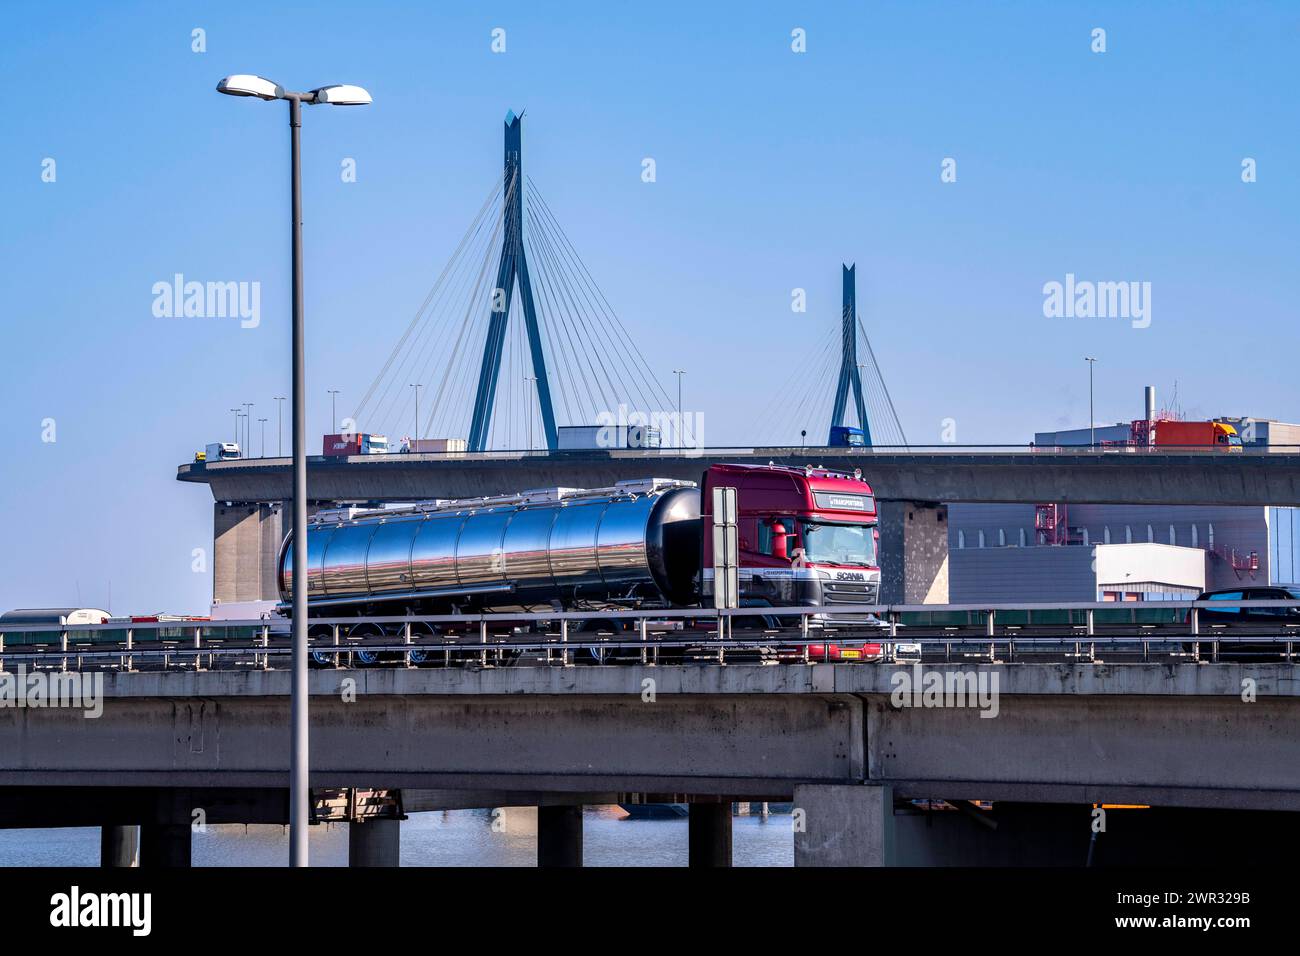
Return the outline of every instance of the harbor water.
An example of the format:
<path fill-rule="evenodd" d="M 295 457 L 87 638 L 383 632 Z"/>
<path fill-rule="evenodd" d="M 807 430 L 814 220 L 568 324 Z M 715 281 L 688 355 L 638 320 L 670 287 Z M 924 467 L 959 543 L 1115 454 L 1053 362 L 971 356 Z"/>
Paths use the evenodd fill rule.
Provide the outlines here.
<path fill-rule="evenodd" d="M 467 810 L 414 813 L 401 824 L 401 864 L 405 866 L 533 866 L 536 862 L 536 812 L 528 808 L 510 808 L 503 811 Z M 683 817 L 664 819 L 631 819 L 618 807 L 586 807 L 583 823 L 584 864 L 591 866 L 686 866 L 688 821 Z M 277 825 L 214 825 L 192 834 L 192 861 L 194 866 L 284 866 L 288 858 L 288 829 Z M 0 830 L 0 866 L 98 866 L 101 834 L 96 827 L 37 830 Z M 764 818 L 758 814 L 733 816 L 733 861 L 735 866 L 791 866 L 793 862 L 792 819 L 788 812 Z M 310 853 L 312 866 L 346 866 L 349 835 L 345 824 L 323 824 L 310 829 Z"/>

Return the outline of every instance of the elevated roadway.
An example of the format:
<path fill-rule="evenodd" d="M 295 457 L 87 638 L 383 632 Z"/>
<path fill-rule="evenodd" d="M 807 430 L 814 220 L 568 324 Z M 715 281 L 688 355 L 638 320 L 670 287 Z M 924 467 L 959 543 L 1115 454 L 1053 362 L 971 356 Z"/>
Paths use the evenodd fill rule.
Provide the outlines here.
<path fill-rule="evenodd" d="M 308 491 L 317 502 L 384 502 L 491 495 L 541 487 L 603 487 L 621 480 L 652 476 L 696 480 L 710 464 L 725 462 L 774 463 L 801 466 L 813 464 L 850 471 L 859 467 L 883 500 L 939 503 L 977 502 L 1103 504 L 1300 505 L 1300 448 L 1241 453 L 1177 451 L 1105 451 L 1098 449 L 978 449 L 949 447 L 909 450 L 873 449 L 724 448 L 685 453 L 679 451 L 501 452 L 478 454 L 400 454 L 308 459 Z M 187 463 L 178 468 L 179 481 L 208 485 L 215 501 L 279 502 L 291 494 L 291 461 L 287 457 Z"/>
<path fill-rule="evenodd" d="M 983 693 L 926 706 L 923 698 L 895 694 L 920 665 L 787 665 L 385 669 L 312 673 L 311 787 L 400 790 L 406 811 L 461 807 L 536 806 L 539 864 L 581 864 L 583 803 L 689 801 L 691 863 L 726 866 L 731 860 L 731 802 L 791 800 L 795 865 L 982 863 L 1077 865 L 1094 856 L 1096 805 L 1148 805 L 1156 811 L 1112 810 L 1100 857 L 1115 862 L 1196 862 L 1269 858 L 1299 831 L 1300 783 L 1300 682 L 1295 664 L 929 665 L 923 671 L 945 681 L 975 678 Z M 207 822 L 285 822 L 290 675 L 287 671 L 105 673 L 102 716 L 91 719 L 75 708 L 0 708 L 0 827 L 100 825 L 106 862 L 129 859 L 138 829 L 141 865 L 189 865 L 191 825 L 199 811 Z M 353 865 L 396 865 L 401 855 L 397 819 L 350 822 L 348 851 Z"/>
<path fill-rule="evenodd" d="M 421 788 L 470 791 L 720 793 L 735 799 L 790 799 L 798 785 L 888 784 L 903 797 L 1077 803 L 1103 802 L 1242 809 L 1300 810 L 1300 678 L 1295 664 L 925 665 L 926 673 L 982 676 L 993 699 L 961 706 L 901 706 L 892 695 L 912 665 L 829 665 L 741 666 L 659 666 L 316 671 L 312 675 L 312 787 Z M 113 786 L 196 788 L 271 788 L 282 784 L 288 771 L 288 675 L 287 671 L 106 673 L 102 716 L 88 720 L 80 709 L 0 709 L 0 787 Z"/>

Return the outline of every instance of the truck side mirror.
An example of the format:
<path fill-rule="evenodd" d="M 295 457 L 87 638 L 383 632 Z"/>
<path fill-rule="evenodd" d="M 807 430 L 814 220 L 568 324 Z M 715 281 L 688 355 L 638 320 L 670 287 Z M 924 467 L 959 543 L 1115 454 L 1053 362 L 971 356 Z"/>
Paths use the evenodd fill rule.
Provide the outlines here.
<path fill-rule="evenodd" d="M 787 532 L 785 526 L 781 521 L 773 522 L 771 527 L 772 535 L 772 553 L 773 557 L 784 559 L 788 559 L 787 538 Z"/>

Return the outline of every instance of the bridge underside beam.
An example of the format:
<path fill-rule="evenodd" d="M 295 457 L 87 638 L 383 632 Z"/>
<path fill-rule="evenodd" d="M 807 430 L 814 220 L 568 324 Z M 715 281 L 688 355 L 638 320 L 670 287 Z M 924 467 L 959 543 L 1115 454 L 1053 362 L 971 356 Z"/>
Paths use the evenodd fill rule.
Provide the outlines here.
<path fill-rule="evenodd" d="M 355 703 L 318 695 L 312 699 L 312 788 L 355 786 L 379 789 L 447 789 L 551 792 L 657 792 L 773 796 L 791 793 L 795 781 L 848 782 L 863 776 L 862 706 L 856 698 L 819 695 L 659 695 L 654 702 L 643 701 L 639 689 L 633 694 L 601 697 L 585 695 L 492 697 L 379 695 L 361 690 Z M 78 711 L 48 710 L 15 719 L 15 711 L 0 711 L 0 742 L 13 741 L 14 747 L 0 746 L 0 784 L 91 785 L 268 787 L 284 780 L 288 764 L 287 699 L 278 696 L 176 701 L 164 698 L 107 699 L 102 717 L 87 722 Z"/>
<path fill-rule="evenodd" d="M 133 786 L 119 785 L 59 786 L 51 784 L 34 786 L 0 786 L 0 828 L 42 828 L 98 826 L 106 828 L 128 828 L 145 823 L 191 825 L 196 810 L 202 810 L 204 821 L 210 824 L 243 823 L 288 824 L 288 791 L 282 788 Z"/>

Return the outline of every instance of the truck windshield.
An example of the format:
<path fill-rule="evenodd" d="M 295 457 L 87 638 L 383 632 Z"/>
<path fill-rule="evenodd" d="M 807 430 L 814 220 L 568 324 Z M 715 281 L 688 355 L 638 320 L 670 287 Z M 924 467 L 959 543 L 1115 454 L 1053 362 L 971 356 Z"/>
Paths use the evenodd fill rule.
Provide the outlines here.
<path fill-rule="evenodd" d="M 874 526 L 862 524 L 840 524 L 809 522 L 802 522 L 803 544 L 806 560 L 814 564 L 835 564 L 857 566 L 876 566 L 876 554 Z"/>

